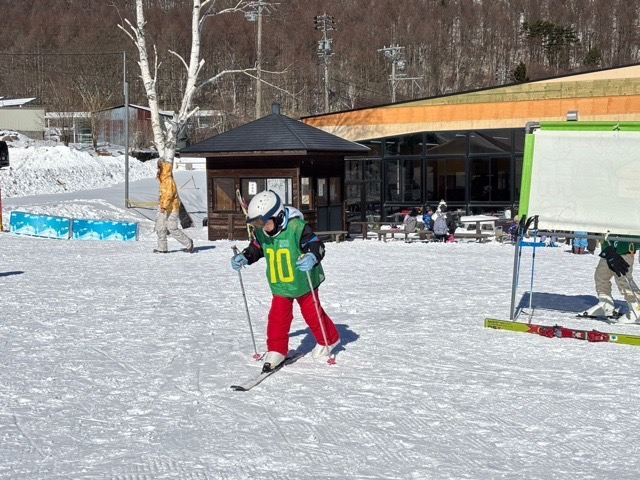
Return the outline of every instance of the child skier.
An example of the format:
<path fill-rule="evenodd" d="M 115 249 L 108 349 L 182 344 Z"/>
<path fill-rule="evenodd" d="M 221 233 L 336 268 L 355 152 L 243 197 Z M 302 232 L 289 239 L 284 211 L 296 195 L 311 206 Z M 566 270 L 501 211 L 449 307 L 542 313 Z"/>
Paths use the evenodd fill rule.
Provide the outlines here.
<path fill-rule="evenodd" d="M 334 323 L 322 308 L 317 292 L 319 286 L 325 278 L 321 264 L 325 251 L 323 244 L 303 219 L 301 212 L 291 207 L 285 207 L 276 192 L 269 190 L 258 193 L 252 198 L 247 208 L 247 223 L 254 225 L 256 238 L 252 240 L 249 246 L 231 259 L 231 267 L 238 272 L 243 266 L 253 264 L 264 256 L 267 262 L 266 274 L 273 296 L 267 324 L 267 353 L 264 360 L 263 371 L 268 372 L 284 361 L 288 351 L 289 331 L 293 318 L 293 299 L 298 302 L 303 317 L 318 342 L 312 354 L 314 358 L 329 357 L 332 350 L 338 345 L 340 338 Z M 315 292 L 315 300 L 308 280 L 307 271 Z"/>

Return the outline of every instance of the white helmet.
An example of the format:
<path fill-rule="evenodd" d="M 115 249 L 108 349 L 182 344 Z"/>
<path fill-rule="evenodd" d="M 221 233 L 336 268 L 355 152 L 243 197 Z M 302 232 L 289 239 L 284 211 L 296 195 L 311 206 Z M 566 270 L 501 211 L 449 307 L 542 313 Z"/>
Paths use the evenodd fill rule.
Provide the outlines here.
<path fill-rule="evenodd" d="M 247 211 L 247 223 L 256 224 L 263 224 L 275 217 L 276 219 L 284 216 L 284 206 L 279 196 L 271 190 L 267 190 L 259 193 L 254 196 L 249 203 Z"/>

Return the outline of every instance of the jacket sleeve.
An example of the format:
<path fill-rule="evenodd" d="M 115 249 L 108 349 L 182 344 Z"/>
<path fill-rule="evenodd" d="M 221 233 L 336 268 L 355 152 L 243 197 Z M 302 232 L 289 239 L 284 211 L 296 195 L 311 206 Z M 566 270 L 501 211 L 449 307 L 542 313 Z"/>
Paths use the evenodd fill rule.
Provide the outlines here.
<path fill-rule="evenodd" d="M 249 265 L 254 263 L 264 256 L 263 250 L 259 242 L 254 238 L 249 245 L 249 246 L 244 249 L 242 253 L 247 259 Z"/>
<path fill-rule="evenodd" d="M 300 241 L 300 248 L 303 253 L 313 253 L 316 257 L 319 263 L 324 257 L 325 249 L 323 242 L 317 237 L 308 224 L 306 224 L 303 230 Z"/>

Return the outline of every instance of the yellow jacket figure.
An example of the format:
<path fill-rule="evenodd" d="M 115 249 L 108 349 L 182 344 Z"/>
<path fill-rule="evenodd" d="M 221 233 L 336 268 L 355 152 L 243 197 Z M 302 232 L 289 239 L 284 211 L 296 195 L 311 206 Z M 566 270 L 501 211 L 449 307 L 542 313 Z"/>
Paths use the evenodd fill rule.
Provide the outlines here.
<path fill-rule="evenodd" d="M 159 182 L 160 191 L 159 206 L 155 227 L 158 239 L 158 248 L 154 249 L 154 253 L 168 253 L 168 248 L 167 235 L 170 235 L 185 247 L 184 251 L 191 253 L 194 251 L 193 242 L 178 226 L 180 206 L 180 202 L 175 181 L 172 172 L 172 164 L 158 160 L 158 164 L 157 178 Z"/>

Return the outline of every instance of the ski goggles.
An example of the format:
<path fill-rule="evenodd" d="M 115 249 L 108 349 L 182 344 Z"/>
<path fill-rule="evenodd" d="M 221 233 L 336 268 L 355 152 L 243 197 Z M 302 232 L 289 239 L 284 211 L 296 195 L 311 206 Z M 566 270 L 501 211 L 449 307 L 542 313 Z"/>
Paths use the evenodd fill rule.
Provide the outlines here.
<path fill-rule="evenodd" d="M 248 219 L 246 223 L 256 228 L 263 228 L 266 222 L 260 217 L 253 219 Z"/>
<path fill-rule="evenodd" d="M 256 217 L 252 219 L 247 219 L 247 224 L 254 226 L 256 228 L 263 228 L 268 221 L 272 219 L 272 217 L 264 219 L 266 218 L 262 216 L 259 217 Z"/>

